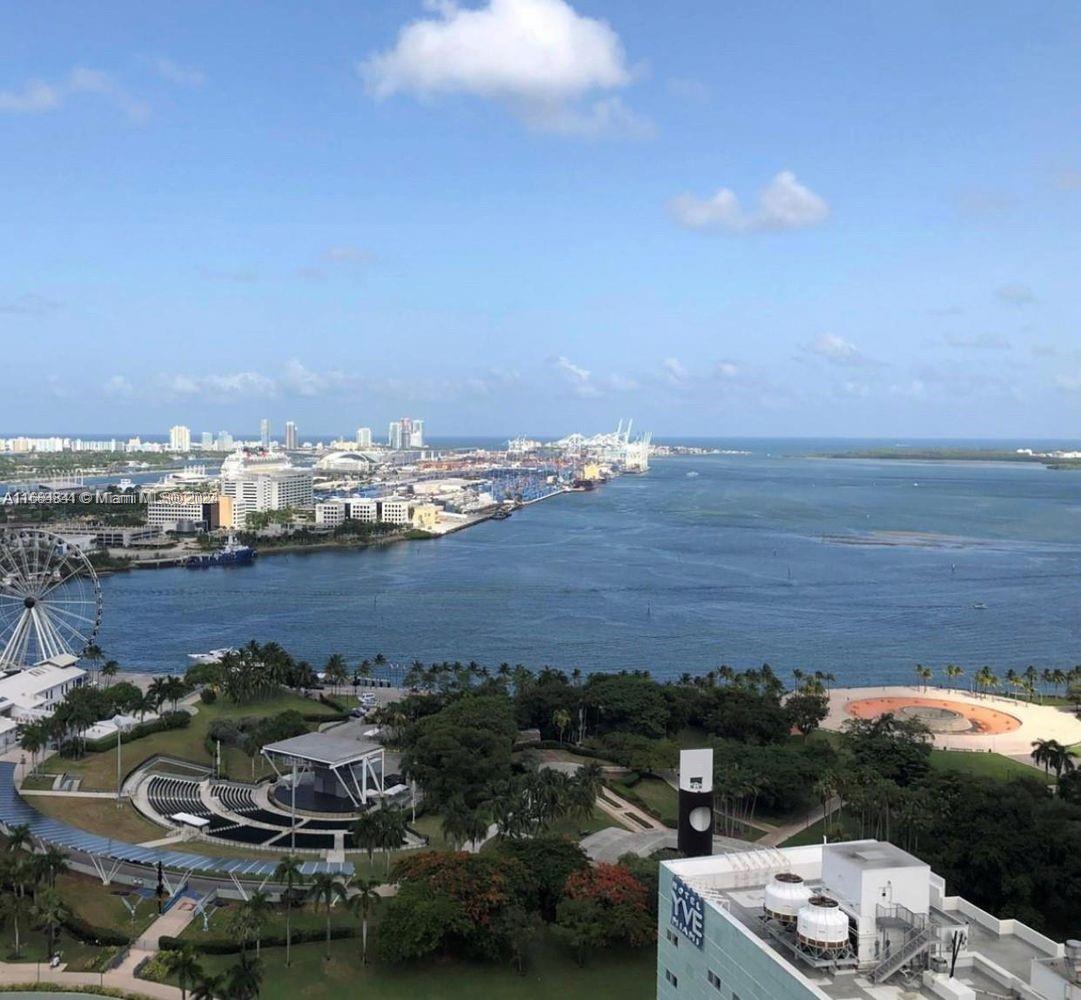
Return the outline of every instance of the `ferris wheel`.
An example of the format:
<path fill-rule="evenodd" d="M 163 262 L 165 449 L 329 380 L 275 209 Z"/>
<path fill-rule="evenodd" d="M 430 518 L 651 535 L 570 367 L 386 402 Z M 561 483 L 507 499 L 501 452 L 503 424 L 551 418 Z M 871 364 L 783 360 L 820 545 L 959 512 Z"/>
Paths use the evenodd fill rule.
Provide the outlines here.
<path fill-rule="evenodd" d="M 96 640 L 101 620 L 102 601 L 100 584 L 93 566 L 79 547 L 50 532 L 32 528 L 0 529 L 0 669 L 22 669 L 61 654 L 82 655 Z"/>

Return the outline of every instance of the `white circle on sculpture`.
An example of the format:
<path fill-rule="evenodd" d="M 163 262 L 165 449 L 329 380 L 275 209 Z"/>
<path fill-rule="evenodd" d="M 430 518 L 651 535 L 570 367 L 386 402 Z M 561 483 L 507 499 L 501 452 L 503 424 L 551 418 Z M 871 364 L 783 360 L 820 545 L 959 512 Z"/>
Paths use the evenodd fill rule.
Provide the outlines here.
<path fill-rule="evenodd" d="M 698 832 L 704 832 L 709 829 L 711 818 L 711 811 L 708 807 L 700 806 L 691 811 L 688 818 L 690 824 L 693 829 Z"/>

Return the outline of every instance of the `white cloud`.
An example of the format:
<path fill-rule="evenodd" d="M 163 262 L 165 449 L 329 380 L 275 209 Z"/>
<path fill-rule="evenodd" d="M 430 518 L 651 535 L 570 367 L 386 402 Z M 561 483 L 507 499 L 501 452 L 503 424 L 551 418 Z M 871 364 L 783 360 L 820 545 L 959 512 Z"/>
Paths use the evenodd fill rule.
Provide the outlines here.
<path fill-rule="evenodd" d="M 150 64 L 158 75 L 164 80 L 181 86 L 196 87 L 201 86 L 205 81 L 205 76 L 203 72 L 195 67 L 183 65 L 167 57 L 159 56 L 151 59 Z"/>
<path fill-rule="evenodd" d="M 135 395 L 134 387 L 127 377 L 117 374 L 108 379 L 103 388 L 104 394 L 112 398 L 121 399 L 130 398 Z"/>
<path fill-rule="evenodd" d="M 1014 305 L 1028 305 L 1036 302 L 1036 297 L 1033 291 L 1029 286 L 1022 284 L 1011 284 L 999 287 L 996 291 L 996 295 L 1002 301 Z"/>
<path fill-rule="evenodd" d="M 49 111 L 59 106 L 63 96 L 60 89 L 43 81 L 34 79 L 26 82 L 21 89 L 0 91 L 0 111 L 30 114 Z"/>
<path fill-rule="evenodd" d="M 829 333 L 824 333 L 805 346 L 805 350 L 834 364 L 848 366 L 865 366 L 872 363 L 860 351 L 855 344 L 837 335 Z"/>
<path fill-rule="evenodd" d="M 159 381 L 162 389 L 171 394 L 181 396 L 206 396 L 210 397 L 237 396 L 266 397 L 276 395 L 277 387 L 274 379 L 256 372 L 243 371 L 234 373 L 197 376 L 178 374 L 163 376 Z"/>
<path fill-rule="evenodd" d="M 662 368 L 666 379 L 671 385 L 680 386 L 684 385 L 689 378 L 689 374 L 686 368 L 678 358 L 674 357 L 667 357 L 662 363 Z"/>
<path fill-rule="evenodd" d="M 672 200 L 669 207 L 674 219 L 685 228 L 703 231 L 725 231 L 731 233 L 796 230 L 818 225 L 828 218 L 831 210 L 824 199 L 800 183 L 791 171 L 781 171 L 759 194 L 757 207 L 752 212 L 745 209 L 734 192 L 724 187 L 705 199 L 686 192 Z"/>
<path fill-rule="evenodd" d="M 1055 376 L 1055 383 L 1057 387 L 1065 391 L 1073 393 L 1081 393 L 1081 369 L 1070 372 L 1061 372 Z"/>
<path fill-rule="evenodd" d="M 133 97 L 107 73 L 86 67 L 75 67 L 61 82 L 51 83 L 36 79 L 28 81 L 21 89 L 0 91 L 0 111 L 24 114 L 36 114 L 56 110 L 66 103 L 70 97 L 81 94 L 91 94 L 101 97 L 118 108 L 134 121 L 143 123 L 149 116 L 149 108 L 144 102 Z"/>
<path fill-rule="evenodd" d="M 560 372 L 573 394 L 582 398 L 594 398 L 601 395 L 601 390 L 594 384 L 590 371 L 576 364 L 566 357 L 561 355 L 551 361 L 559 372 Z"/>
<path fill-rule="evenodd" d="M 617 33 L 605 22 L 578 14 L 566 0 L 490 0 L 481 7 L 463 7 L 453 0 L 429 0 L 425 6 L 434 16 L 413 21 L 402 28 L 392 49 L 365 58 L 357 67 L 371 94 L 379 100 L 401 93 L 423 99 L 458 94 L 499 101 L 537 129 L 575 135 L 622 134 L 642 135 L 648 126 L 611 93 L 628 85 L 633 76 Z"/>

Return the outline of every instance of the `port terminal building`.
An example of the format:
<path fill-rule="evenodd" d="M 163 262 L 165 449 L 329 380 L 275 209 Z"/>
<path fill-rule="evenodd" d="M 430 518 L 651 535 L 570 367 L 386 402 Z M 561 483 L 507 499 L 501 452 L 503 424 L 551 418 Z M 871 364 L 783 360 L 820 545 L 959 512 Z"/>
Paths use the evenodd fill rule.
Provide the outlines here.
<path fill-rule="evenodd" d="M 958 895 L 947 895 L 945 881 L 920 860 L 890 843 L 865 840 L 782 849 L 758 848 L 705 857 L 666 861 L 660 865 L 657 988 L 658 999 L 709 998 L 720 1000 L 883 1000 L 1021 998 L 1025 1000 L 1081 1000 L 1081 942 L 1057 943 L 1016 920 L 995 918 Z"/>

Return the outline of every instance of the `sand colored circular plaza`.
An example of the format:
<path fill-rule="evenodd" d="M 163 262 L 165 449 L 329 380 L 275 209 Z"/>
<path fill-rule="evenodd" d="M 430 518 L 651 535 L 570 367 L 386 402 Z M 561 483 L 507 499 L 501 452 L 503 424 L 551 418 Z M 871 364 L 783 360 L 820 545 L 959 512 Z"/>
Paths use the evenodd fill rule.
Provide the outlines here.
<path fill-rule="evenodd" d="M 871 719 L 887 713 L 924 722 L 934 733 L 1002 734 L 1021 729 L 1022 722 L 1014 716 L 983 705 L 969 704 L 958 700 L 917 696 L 895 696 L 870 698 L 849 701 L 844 709 L 855 718 Z"/>
<path fill-rule="evenodd" d="M 975 695 L 965 691 L 939 688 L 920 689 L 910 686 L 838 688 L 829 692 L 829 710 L 823 728 L 840 731 L 853 718 L 870 719 L 889 712 L 904 718 L 918 718 L 931 728 L 936 746 L 943 749 L 986 751 L 1027 759 L 1034 740 L 1053 739 L 1067 746 L 1081 743 L 1081 721 L 1069 707 L 1036 704 L 992 695 Z"/>

